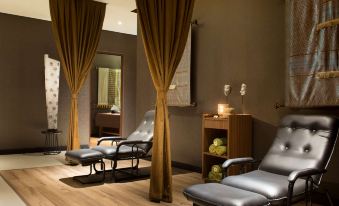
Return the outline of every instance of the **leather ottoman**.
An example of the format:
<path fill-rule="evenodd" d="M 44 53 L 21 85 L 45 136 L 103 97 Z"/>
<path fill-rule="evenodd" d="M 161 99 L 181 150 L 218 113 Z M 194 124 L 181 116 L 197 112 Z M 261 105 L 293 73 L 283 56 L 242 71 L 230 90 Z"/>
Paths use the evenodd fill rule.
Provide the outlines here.
<path fill-rule="evenodd" d="M 77 150 L 67 151 L 65 155 L 68 161 L 69 161 L 73 163 L 80 164 L 83 166 L 90 166 L 90 172 L 88 175 L 76 176 L 72 178 L 79 181 L 82 183 L 93 183 L 103 181 L 105 180 L 105 164 L 103 160 L 104 156 L 104 154 L 98 151 L 90 149 L 81 149 Z M 101 165 L 102 171 L 98 172 L 94 166 L 98 163 Z M 101 175 L 92 175 L 92 167 L 98 173 L 102 173 L 102 178 Z"/>
<path fill-rule="evenodd" d="M 81 164 L 84 166 L 90 165 L 94 163 L 100 162 L 104 157 L 104 156 L 105 155 L 98 151 L 90 149 L 78 149 L 80 150 L 75 150 L 67 151 L 64 155 L 68 158 L 66 159 L 72 162 L 72 163 Z"/>
<path fill-rule="evenodd" d="M 216 183 L 208 183 L 206 184 L 200 184 L 189 187 L 184 190 L 184 195 L 196 205 L 209 206 L 256 206 L 269 205 L 267 198 L 259 194 L 244 190 L 243 190 L 225 185 Z"/>

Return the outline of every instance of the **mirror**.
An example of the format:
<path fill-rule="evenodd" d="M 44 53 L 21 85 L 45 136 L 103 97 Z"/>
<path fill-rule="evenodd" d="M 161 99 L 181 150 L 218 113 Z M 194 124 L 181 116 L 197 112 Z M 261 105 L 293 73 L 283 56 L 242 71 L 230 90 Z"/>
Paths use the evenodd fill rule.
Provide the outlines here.
<path fill-rule="evenodd" d="M 122 94 L 123 96 L 123 87 L 122 89 L 123 82 L 122 78 L 123 74 L 122 56 L 108 53 L 100 53 L 98 52 L 94 58 L 93 67 L 91 71 L 91 115 L 91 137 L 100 137 L 105 136 L 120 135 L 122 125 L 121 124 L 121 119 L 124 108 Z"/>
<path fill-rule="evenodd" d="M 120 112 L 121 104 L 121 73 L 121 69 L 119 68 L 109 68 L 99 67 L 98 70 L 98 107 L 101 108 L 110 108 L 112 112 L 116 113 Z"/>

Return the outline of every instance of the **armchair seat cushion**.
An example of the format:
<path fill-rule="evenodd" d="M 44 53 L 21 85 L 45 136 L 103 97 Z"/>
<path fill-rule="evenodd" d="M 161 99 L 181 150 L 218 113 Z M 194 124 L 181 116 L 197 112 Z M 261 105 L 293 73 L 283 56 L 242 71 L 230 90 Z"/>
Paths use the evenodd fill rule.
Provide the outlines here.
<path fill-rule="evenodd" d="M 262 195 L 247 191 L 227 186 L 222 184 L 214 183 L 208 183 L 206 184 L 200 184 L 194 185 L 189 187 L 184 190 L 184 195 L 190 200 L 199 205 L 208 206 L 256 206 L 268 205 L 268 200 Z"/>
<path fill-rule="evenodd" d="M 287 197 L 289 181 L 288 183 L 288 176 L 279 175 L 259 170 L 258 170 L 240 175 L 234 176 L 230 176 L 223 179 L 221 183 L 229 186 L 253 192 L 258 193 L 266 197 L 271 200 L 276 200 L 283 199 Z M 294 196 L 300 195 L 304 193 L 305 187 L 305 180 L 299 178 L 295 183 L 293 191 Z"/>
<path fill-rule="evenodd" d="M 102 153 L 103 154 L 105 159 L 112 159 L 114 156 L 115 158 L 117 147 L 115 146 L 97 146 L 93 148 L 92 149 Z M 119 149 L 119 155 L 125 156 L 131 154 L 132 152 L 132 147 L 126 145 L 122 145 Z M 146 153 L 141 149 L 139 147 L 138 152 L 140 155 L 144 155 Z M 134 152 L 137 152 L 137 148 L 135 146 L 134 148 Z"/>

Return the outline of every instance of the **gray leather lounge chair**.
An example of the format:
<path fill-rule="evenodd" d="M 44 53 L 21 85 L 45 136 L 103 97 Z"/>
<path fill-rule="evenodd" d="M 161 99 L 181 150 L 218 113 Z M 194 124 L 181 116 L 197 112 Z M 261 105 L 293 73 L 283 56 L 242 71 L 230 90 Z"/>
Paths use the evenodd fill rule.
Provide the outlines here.
<path fill-rule="evenodd" d="M 239 206 L 274 205 L 291 205 L 292 203 L 304 198 L 308 201 L 312 190 L 317 188 L 321 181 L 322 176 L 325 172 L 333 151 L 337 139 L 339 122 L 336 118 L 327 116 L 311 115 L 288 115 L 282 119 L 277 135 L 269 151 L 260 164 L 258 169 L 248 173 L 224 178 L 221 183 L 213 183 L 194 185 L 185 189 L 184 194 L 189 200 L 193 201 L 193 205 L 235 205 Z M 252 163 L 254 160 L 250 157 L 245 158 L 231 159 L 224 162 L 223 167 L 226 171 L 231 166 Z"/>
<path fill-rule="evenodd" d="M 127 169 L 133 169 L 131 175 L 139 176 L 139 169 L 138 167 L 139 163 L 139 159 L 146 157 L 148 153 L 152 147 L 153 134 L 154 126 L 154 120 L 155 112 L 156 111 L 152 110 L 145 113 L 144 118 L 140 124 L 135 131 L 126 138 L 118 137 L 104 137 L 99 139 L 98 146 L 91 149 L 101 152 L 104 156 L 104 159 L 108 159 L 112 161 L 112 174 L 114 179 L 116 179 L 115 172 L 118 171 L 124 171 Z M 131 167 L 125 168 L 121 168 L 117 169 L 117 165 L 119 160 L 131 160 L 132 162 Z M 105 141 L 111 141 L 113 146 L 100 146 L 100 143 Z M 135 171 L 136 174 L 132 173 Z M 115 146 L 113 143 L 115 141 Z M 133 162 L 136 161 L 136 164 Z"/>

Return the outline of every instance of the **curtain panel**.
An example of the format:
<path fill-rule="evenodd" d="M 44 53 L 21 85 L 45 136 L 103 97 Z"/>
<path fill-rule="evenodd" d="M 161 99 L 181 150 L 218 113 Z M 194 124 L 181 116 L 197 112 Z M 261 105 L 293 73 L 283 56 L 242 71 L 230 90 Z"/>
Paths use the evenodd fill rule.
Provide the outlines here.
<path fill-rule="evenodd" d="M 170 140 L 170 131 L 168 115 L 167 100 L 167 92 L 177 67 L 181 59 L 186 43 L 190 26 L 191 19 L 193 11 L 194 0 L 136 0 L 138 14 L 145 51 L 148 62 L 149 70 L 157 93 L 154 135 L 153 141 L 152 160 L 150 188 L 149 198 L 152 201 L 160 202 L 158 201 L 172 202 L 172 178 Z"/>
<path fill-rule="evenodd" d="M 69 87 L 72 99 L 71 100 L 71 107 L 67 141 L 67 150 L 71 150 L 80 148 L 78 127 L 78 103 L 77 98 L 80 90 L 88 74 L 94 58 L 100 38 L 105 12 L 106 4 L 89 0 L 49 0 L 50 6 L 50 11 L 52 23 L 52 31 L 58 53 L 60 58 L 63 71 Z"/>

